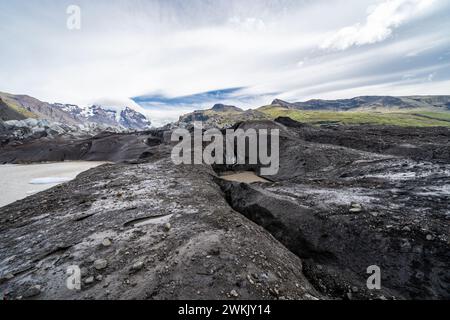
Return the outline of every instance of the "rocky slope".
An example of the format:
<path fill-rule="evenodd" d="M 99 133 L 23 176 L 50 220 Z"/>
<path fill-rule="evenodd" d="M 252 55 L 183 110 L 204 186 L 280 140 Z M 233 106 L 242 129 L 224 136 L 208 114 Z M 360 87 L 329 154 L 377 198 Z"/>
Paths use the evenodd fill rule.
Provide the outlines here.
<path fill-rule="evenodd" d="M 359 109 L 367 110 L 368 109 L 439 109 L 442 111 L 446 111 L 450 110 L 450 96 L 407 96 L 403 97 L 381 96 L 363 96 L 350 99 L 330 100 L 311 100 L 304 102 L 300 102 L 290 103 L 279 99 L 273 100 L 272 105 L 277 106 L 281 106 L 287 108 L 302 110 L 324 110 L 345 111 Z"/>
<path fill-rule="evenodd" d="M 11 142 L 5 145 L 1 148 L 0 159 L 0 163 L 24 163 L 85 160 L 88 161 L 114 161 L 118 162 L 133 159 L 144 159 L 152 156 L 152 152 L 148 150 L 152 145 L 161 143 L 159 138 L 155 138 L 150 132 L 124 133 L 104 132 L 92 137 L 90 134 L 73 136 L 66 135 L 53 137 L 47 136 L 22 142 Z"/>
<path fill-rule="evenodd" d="M 366 127 L 316 128 L 284 118 L 276 121 L 251 121 L 238 124 L 239 128 L 277 128 L 281 130 L 280 170 L 277 175 L 264 177 L 270 182 L 249 184 L 222 180 L 223 172 L 252 170 L 258 173 L 259 166 L 175 166 L 170 159 L 169 131 L 156 130 L 130 134 L 105 133 L 97 137 L 78 140 L 37 139 L 18 146 L 9 145 L 1 148 L 0 161 L 11 163 L 56 160 L 109 160 L 117 163 L 92 169 L 73 181 L 0 209 L 0 264 L 1 281 L 0 290 L 6 298 L 65 299 L 331 299 L 450 299 L 449 256 L 450 186 L 449 144 L 450 130 L 445 128 L 411 129 L 388 127 Z M 79 292 L 66 290 L 66 267 L 78 264 L 82 269 L 83 289 Z M 382 290 L 367 290 L 367 268 L 373 265 L 381 267 Z"/>
<path fill-rule="evenodd" d="M 196 121 L 201 121 L 205 128 L 229 128 L 238 122 L 250 120 L 258 120 L 267 119 L 268 117 L 259 111 L 251 110 L 245 111 L 234 106 L 229 106 L 221 104 L 217 104 L 211 108 L 212 109 L 195 111 L 191 113 L 181 116 L 177 124 L 175 125 L 183 127 L 191 126 Z"/>
<path fill-rule="evenodd" d="M 54 104 L 47 103 L 26 95 L 15 95 L 4 93 L 0 93 L 0 115 L 2 121 L 15 120 L 23 120 L 29 118 L 51 122 L 68 126 L 88 126 L 97 125 L 100 127 L 114 127 L 119 129 L 132 130 L 142 130 L 150 128 L 151 122 L 141 113 L 128 107 L 118 108 L 114 108 L 96 105 L 84 108 L 74 105 L 54 103 Z"/>
<path fill-rule="evenodd" d="M 219 188 L 213 181 L 213 171 L 204 167 L 176 167 L 167 159 L 156 160 L 150 163 L 111 165 L 100 167 L 80 175 L 77 180 L 1 209 L 0 238 L 3 244 L 0 250 L 2 279 L 0 289 L 5 299 L 246 299 L 316 299 L 322 297 L 303 276 L 301 260 L 286 249 L 262 229 L 231 209 L 222 196 Z M 66 288 L 67 267 L 77 265 L 82 268 L 82 291 L 71 291 Z"/>
<path fill-rule="evenodd" d="M 125 129 L 126 130 L 142 130 L 149 129 L 152 123 L 142 114 L 128 107 L 118 108 L 107 107 L 98 105 L 94 105 L 86 108 L 82 108 L 72 105 L 56 105 L 61 109 L 70 114 L 80 122 L 80 124 L 89 123 L 97 124 L 103 126 L 107 126 Z"/>
<path fill-rule="evenodd" d="M 60 123 L 52 122 L 45 120 L 39 120 L 31 118 L 23 120 L 15 120 L 0 122 L 0 145 L 3 146 L 10 145 L 15 146 L 38 139 L 45 138 L 48 140 L 56 139 L 55 140 L 61 139 L 65 141 L 68 139 L 77 139 L 85 137 L 91 137 L 99 134 L 103 132 L 121 132 L 123 129 L 112 126 L 101 125 L 88 122 L 82 125 L 67 125 Z"/>
<path fill-rule="evenodd" d="M 234 209 L 267 229 L 282 243 L 304 261 L 305 273 L 319 291 L 332 296 L 362 298 L 371 292 L 365 287 L 367 266 L 375 265 L 381 267 L 384 294 L 398 298 L 413 299 L 441 299 L 450 296 L 450 278 L 446 270 L 450 264 L 449 243 L 450 200 L 449 129 L 439 131 L 443 138 L 429 141 L 437 133 L 427 129 L 418 131 L 394 128 L 371 128 L 362 134 L 360 127 L 358 136 L 348 127 L 333 132 L 334 138 L 327 139 L 328 133 L 324 130 L 300 124 L 288 119 L 279 119 L 279 124 L 283 125 L 279 174 L 265 178 L 274 181 L 267 184 L 249 185 L 219 180 L 230 204 Z M 346 130 L 353 142 L 344 147 L 334 143 Z M 383 149 L 373 143 L 384 137 L 388 137 Z M 239 126 L 244 129 L 252 125 L 245 123 Z"/>
<path fill-rule="evenodd" d="M 23 120 L 27 118 L 21 113 L 17 110 L 14 109 L 10 107 L 0 98 L 0 121 L 17 120 Z"/>

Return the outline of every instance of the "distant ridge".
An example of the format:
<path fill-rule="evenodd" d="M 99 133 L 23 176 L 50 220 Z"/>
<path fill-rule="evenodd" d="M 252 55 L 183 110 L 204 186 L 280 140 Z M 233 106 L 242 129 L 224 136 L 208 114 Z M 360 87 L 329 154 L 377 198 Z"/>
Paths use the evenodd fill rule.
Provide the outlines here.
<path fill-rule="evenodd" d="M 446 111 L 450 110 L 450 96 L 445 95 L 441 96 L 406 96 L 402 97 L 384 96 L 362 96 L 349 99 L 325 100 L 316 99 L 303 102 L 296 102 L 292 103 L 277 99 L 272 102 L 271 106 L 279 106 L 290 109 L 305 110 L 323 110 L 344 111 L 356 109 L 367 109 L 388 108 L 409 109 L 432 108 L 437 108 Z"/>
<path fill-rule="evenodd" d="M 217 112 L 243 112 L 243 110 L 237 107 L 229 105 L 220 104 L 215 104 L 211 110 Z"/>
<path fill-rule="evenodd" d="M 316 125 L 388 125 L 410 127 L 437 127 L 441 126 L 450 127 L 450 96 L 407 96 L 403 97 L 383 96 L 361 96 L 350 99 L 324 100 L 318 99 L 292 103 L 279 99 L 275 99 L 272 104 L 245 111 L 238 107 L 221 104 L 214 105 L 211 109 L 195 111 L 181 116 L 176 125 L 188 127 L 199 121 L 203 122 L 205 127 L 230 128 L 235 124 L 243 121 L 276 119 L 280 117 L 289 118 L 298 122 Z"/>

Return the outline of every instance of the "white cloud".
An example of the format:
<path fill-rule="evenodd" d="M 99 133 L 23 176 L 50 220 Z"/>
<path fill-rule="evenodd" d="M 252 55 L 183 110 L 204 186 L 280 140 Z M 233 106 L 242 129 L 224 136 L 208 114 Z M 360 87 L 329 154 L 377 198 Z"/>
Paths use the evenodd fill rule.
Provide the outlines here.
<path fill-rule="evenodd" d="M 249 17 L 242 19 L 239 17 L 231 17 L 229 21 L 231 25 L 237 27 L 235 28 L 241 29 L 245 31 L 262 31 L 266 30 L 266 26 L 263 20 L 262 19 L 254 18 Z"/>
<path fill-rule="evenodd" d="M 165 124 L 178 121 L 180 115 L 186 114 L 194 111 L 200 109 L 195 107 L 187 107 L 189 106 L 175 108 L 173 107 L 170 108 L 166 107 L 157 107 L 153 106 L 147 110 L 146 114 L 152 122 L 152 126 L 159 127 L 164 126 Z"/>
<path fill-rule="evenodd" d="M 392 35 L 394 29 L 411 19 L 416 17 L 421 14 L 433 4 L 434 0 L 387 0 L 374 7 L 372 12 L 368 15 L 365 24 L 358 23 L 341 29 L 339 31 L 325 39 L 321 46 L 324 49 L 330 49 L 344 50 L 354 46 L 377 43 L 386 39 Z"/>
<path fill-rule="evenodd" d="M 428 76 L 448 61 L 450 17 L 449 2 L 444 0 L 314 0 L 217 0 L 213 1 L 195 0 L 174 1 L 160 0 L 145 1 L 139 0 L 78 0 L 82 13 L 82 29 L 78 32 L 69 32 L 65 27 L 66 5 L 69 1 L 0 1 L 0 38 L 5 44 L 0 51 L 0 91 L 28 94 L 50 102 L 75 103 L 83 105 L 100 102 L 110 105 L 134 106 L 128 98 L 148 94 L 159 94 L 170 97 L 185 96 L 213 90 L 246 87 L 240 95 L 256 97 L 253 101 L 243 100 L 238 95 L 231 103 L 244 108 L 270 103 L 272 98 L 281 97 L 291 100 L 301 100 L 311 97 L 320 98 L 337 91 L 355 95 L 361 87 L 368 91 L 363 94 L 371 94 L 373 86 L 403 80 L 404 74 L 413 74 L 424 83 Z M 152 120 L 162 122 L 175 119 L 182 113 L 208 106 L 200 105 L 169 107 L 156 105 L 147 106 Z M 433 82 L 436 86 L 442 81 L 450 78 L 448 68 L 434 77 Z M 354 50 L 320 50 L 325 42 L 329 48 L 345 48 L 359 46 Z M 396 30 L 395 41 L 381 42 Z M 417 69 L 431 67 L 426 73 L 416 73 Z M 360 45 L 378 41 L 378 45 L 365 47 Z M 351 26 L 346 30 L 336 33 L 343 26 Z M 401 92 L 401 82 L 393 88 Z M 407 88 L 414 94 L 414 85 Z"/>
<path fill-rule="evenodd" d="M 437 83 L 428 82 L 405 84 L 398 82 L 387 82 L 380 84 L 365 86 L 356 86 L 350 89 L 330 91 L 322 95 L 322 99 L 341 99 L 345 98 L 366 95 L 368 91 L 373 95 L 381 95 L 379 96 L 388 95 L 398 96 L 421 95 L 448 95 L 448 89 L 450 86 L 450 80 Z"/>

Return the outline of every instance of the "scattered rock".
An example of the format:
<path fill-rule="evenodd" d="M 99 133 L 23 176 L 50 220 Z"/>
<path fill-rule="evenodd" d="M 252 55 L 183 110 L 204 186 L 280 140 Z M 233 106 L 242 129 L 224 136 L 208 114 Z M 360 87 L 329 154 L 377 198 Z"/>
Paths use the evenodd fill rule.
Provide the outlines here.
<path fill-rule="evenodd" d="M 37 296 L 41 294 L 41 290 L 42 290 L 40 285 L 34 285 L 30 287 L 29 287 L 24 294 L 23 297 L 27 298 L 31 298 Z"/>
<path fill-rule="evenodd" d="M 134 272 L 141 270 L 144 266 L 144 262 L 140 261 L 139 261 L 135 263 L 134 263 L 132 267 L 131 266 L 131 271 L 135 271 Z"/>
<path fill-rule="evenodd" d="M 350 209 L 349 212 L 352 213 L 358 213 L 362 212 L 362 208 L 354 207 Z"/>
<path fill-rule="evenodd" d="M 167 232 L 169 232 L 170 231 L 172 227 L 170 223 L 166 223 L 164 226 L 164 230 Z"/>
<path fill-rule="evenodd" d="M 105 238 L 104 240 L 103 238 L 102 244 L 104 247 L 108 247 L 112 245 L 112 243 L 110 239 L 109 238 Z"/>
<path fill-rule="evenodd" d="M 7 273 L 3 278 L 6 280 L 10 280 L 14 278 L 14 275 L 11 273 Z"/>
<path fill-rule="evenodd" d="M 271 294 L 275 297 L 279 297 L 280 293 L 278 289 L 276 288 L 270 288 L 269 290 L 270 294 Z"/>
<path fill-rule="evenodd" d="M 84 284 L 92 284 L 94 282 L 94 278 L 95 277 L 91 276 L 87 278 L 86 278 L 84 282 L 86 283 Z"/>
<path fill-rule="evenodd" d="M 237 291 L 233 289 L 230 293 L 230 296 L 233 297 L 238 298 L 239 296 L 238 292 Z"/>
<path fill-rule="evenodd" d="M 95 269 L 100 270 L 101 270 L 105 269 L 108 265 L 108 264 L 107 260 L 103 259 L 99 259 L 95 261 L 94 264 Z"/>

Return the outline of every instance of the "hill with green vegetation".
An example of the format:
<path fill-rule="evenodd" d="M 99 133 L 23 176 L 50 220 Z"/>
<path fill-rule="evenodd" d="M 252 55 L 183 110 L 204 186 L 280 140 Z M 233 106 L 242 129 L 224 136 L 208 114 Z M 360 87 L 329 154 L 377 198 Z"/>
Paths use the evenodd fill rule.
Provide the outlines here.
<path fill-rule="evenodd" d="M 181 116 L 178 125 L 191 124 L 196 121 L 201 121 L 205 126 L 223 128 L 230 127 L 237 123 L 252 120 L 273 120 L 280 117 L 288 117 L 296 121 L 316 125 L 340 124 L 345 125 L 386 125 L 406 127 L 450 127 L 450 96 L 412 96 L 402 97 L 380 96 L 363 96 L 350 99 L 332 100 L 313 100 L 292 103 L 277 99 L 273 101 L 271 105 L 264 106 L 254 110 L 245 111 L 236 107 L 219 104 L 210 109 L 197 111 Z"/>
<path fill-rule="evenodd" d="M 366 124 L 373 125 L 388 125 L 408 127 L 434 127 L 441 126 L 450 127 L 450 112 L 444 111 L 432 111 L 425 109 L 410 109 L 394 110 L 372 111 L 334 111 L 320 110 L 316 111 L 291 109 L 275 105 L 271 105 L 257 109 L 266 115 L 271 119 L 275 119 L 279 117 L 288 117 L 299 122 L 307 123 L 315 125 L 333 124 L 354 125 L 362 125 Z"/>
<path fill-rule="evenodd" d="M 4 121 L 13 120 L 21 120 L 29 118 L 37 118 L 37 115 L 27 109 L 18 103 L 13 99 L 8 94 L 0 93 L 0 120 Z"/>
<path fill-rule="evenodd" d="M 239 122 L 250 120 L 263 120 L 268 119 L 267 115 L 256 110 L 249 110 L 245 111 L 237 107 L 220 104 L 216 104 L 213 108 L 205 110 L 200 110 L 181 116 L 178 122 L 178 125 L 188 125 L 197 121 L 202 122 L 204 126 L 209 127 L 225 128 L 230 127 Z"/>
<path fill-rule="evenodd" d="M 19 120 L 32 119 L 58 123 L 71 126 L 83 126 L 92 124 L 111 129 L 118 129 L 145 130 L 150 128 L 151 122 L 142 111 L 137 108 L 133 108 L 126 106 L 108 106 L 94 105 L 87 107 L 81 107 L 71 104 L 47 103 L 27 95 L 17 95 L 0 92 L 0 121 L 15 121 Z M 28 123 L 34 123 L 33 121 Z"/>

